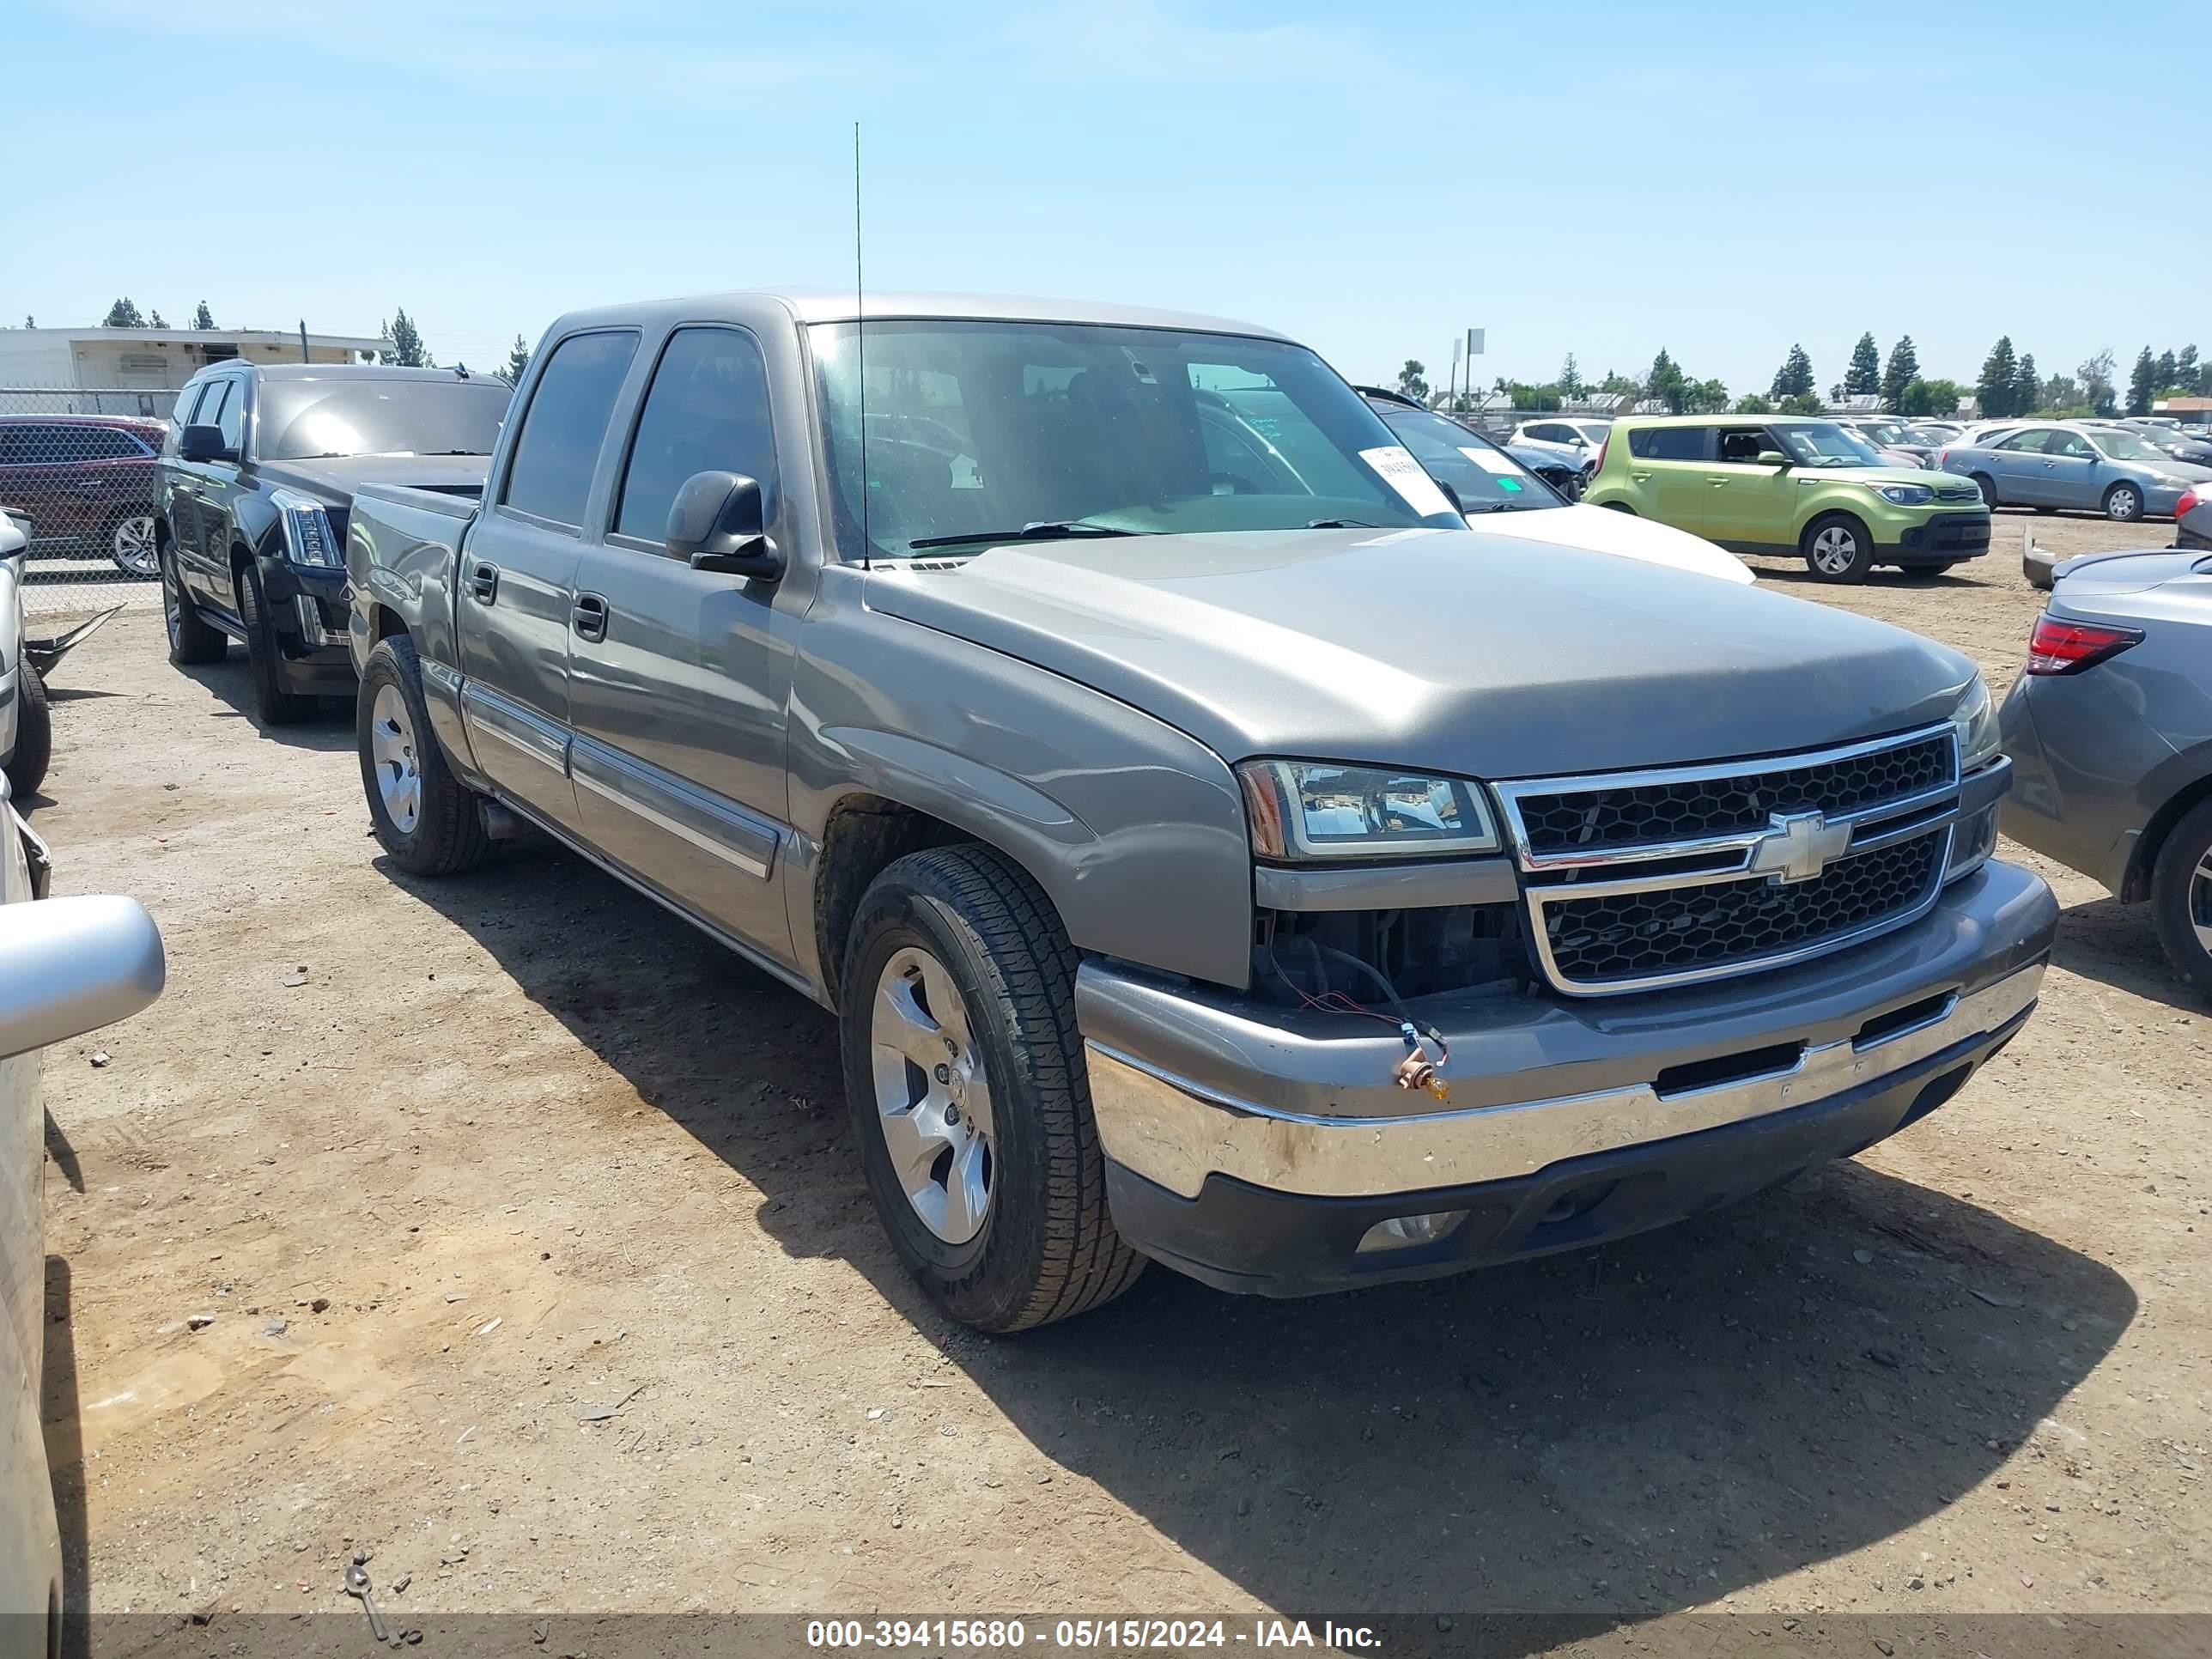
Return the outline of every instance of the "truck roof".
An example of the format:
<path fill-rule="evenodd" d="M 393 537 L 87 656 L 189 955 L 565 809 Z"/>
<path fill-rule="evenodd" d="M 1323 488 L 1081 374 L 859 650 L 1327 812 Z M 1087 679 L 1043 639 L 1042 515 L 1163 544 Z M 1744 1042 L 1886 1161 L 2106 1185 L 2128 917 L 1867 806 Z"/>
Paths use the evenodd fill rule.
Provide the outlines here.
<path fill-rule="evenodd" d="M 817 323 L 921 319 L 1054 322 L 1166 329 L 1286 340 L 1290 337 L 1263 325 L 1209 315 L 1108 303 L 1005 295 L 903 290 L 869 291 L 862 311 L 852 290 L 775 287 L 630 303 L 568 313 L 559 320 L 561 328 L 679 316 L 690 319 L 758 320 L 763 313 L 778 312 L 800 325 Z"/>

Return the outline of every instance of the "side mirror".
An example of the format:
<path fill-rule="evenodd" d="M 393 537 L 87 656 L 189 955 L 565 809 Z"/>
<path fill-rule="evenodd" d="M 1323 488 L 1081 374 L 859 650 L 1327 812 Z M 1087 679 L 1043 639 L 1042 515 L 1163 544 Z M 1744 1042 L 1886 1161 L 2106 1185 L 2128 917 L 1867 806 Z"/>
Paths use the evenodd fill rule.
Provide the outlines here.
<path fill-rule="evenodd" d="M 193 424 L 185 426 L 179 434 L 178 453 L 181 459 L 189 463 L 199 463 L 229 459 L 221 428 L 214 424 Z"/>
<path fill-rule="evenodd" d="M 149 1006 L 162 989 L 166 966 L 160 934 L 150 917 L 134 899 L 96 895 L 0 905 L 0 1054 L 19 1055 L 75 1037 L 130 1017 Z"/>
<path fill-rule="evenodd" d="M 782 559 L 765 534 L 763 493 L 756 479 L 723 470 L 693 474 L 678 490 L 669 512 L 664 539 L 671 553 L 686 558 L 694 569 L 768 580 L 778 579 L 783 569 Z"/>
<path fill-rule="evenodd" d="M 1755 464 L 1785 468 L 1790 464 L 1787 456 L 1780 451 L 1769 449 L 1761 451 L 1756 455 Z"/>

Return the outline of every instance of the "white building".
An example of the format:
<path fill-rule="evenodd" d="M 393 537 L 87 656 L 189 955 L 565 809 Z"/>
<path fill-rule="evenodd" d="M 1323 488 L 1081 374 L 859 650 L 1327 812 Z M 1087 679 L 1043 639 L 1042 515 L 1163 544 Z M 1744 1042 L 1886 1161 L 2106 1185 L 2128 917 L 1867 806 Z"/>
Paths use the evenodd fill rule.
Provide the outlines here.
<path fill-rule="evenodd" d="M 302 361 L 302 338 L 298 331 L 90 327 L 0 329 L 0 390 L 120 391 L 146 394 L 173 392 L 209 363 L 241 359 L 271 362 Z M 338 365 L 361 361 L 362 354 L 385 349 L 388 343 L 379 337 L 308 333 L 304 339 L 306 361 Z M 87 398 L 81 412 L 141 412 L 117 405 L 141 400 L 150 405 L 143 412 L 166 415 L 171 398 L 143 397 L 139 399 Z"/>

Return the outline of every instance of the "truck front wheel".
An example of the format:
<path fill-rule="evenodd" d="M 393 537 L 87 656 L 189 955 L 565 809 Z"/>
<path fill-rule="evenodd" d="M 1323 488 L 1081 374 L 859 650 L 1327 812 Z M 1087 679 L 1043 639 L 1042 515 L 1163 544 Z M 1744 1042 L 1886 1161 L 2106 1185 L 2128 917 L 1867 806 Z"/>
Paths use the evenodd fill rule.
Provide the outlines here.
<path fill-rule="evenodd" d="M 842 976 L 842 1049 L 850 1109 L 868 1186 L 899 1259 L 957 1320 L 981 1330 L 1011 1333 L 1099 1307 L 1130 1286 L 1145 1264 L 1114 1230 L 1073 1002 L 1077 956 L 1044 894 L 1019 866 L 990 848 L 958 844 L 913 854 L 888 866 L 865 893 L 848 936 Z"/>
<path fill-rule="evenodd" d="M 483 860 L 490 845 L 478 796 L 453 775 L 428 719 L 416 651 L 409 637 L 397 634 L 375 645 L 361 678 L 356 704 L 357 751 L 374 833 L 388 854 L 404 869 L 422 876 L 459 874 Z"/>

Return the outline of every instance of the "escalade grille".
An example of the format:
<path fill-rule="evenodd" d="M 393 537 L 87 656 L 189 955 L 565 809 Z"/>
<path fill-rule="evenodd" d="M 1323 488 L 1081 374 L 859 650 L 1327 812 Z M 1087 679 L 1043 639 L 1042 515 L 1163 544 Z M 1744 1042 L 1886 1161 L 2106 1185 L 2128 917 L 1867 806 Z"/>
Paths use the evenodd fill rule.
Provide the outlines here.
<path fill-rule="evenodd" d="M 1819 810 L 1833 817 L 1881 801 L 1922 793 L 1951 781 L 1952 738 L 1947 732 L 1898 747 L 1778 770 L 1751 769 L 1730 775 L 1521 796 L 1518 805 L 1528 848 L 1540 854 L 1680 841 L 1765 829 L 1771 813 Z"/>
<path fill-rule="evenodd" d="M 1702 766 L 1498 785 L 1529 911 L 1529 935 L 1542 971 L 1554 988 L 1577 996 L 1650 989 L 1754 971 L 1840 949 L 1917 918 L 1936 902 L 1954 838 L 1959 798 L 1955 737 L 1948 725 L 1826 750 Z"/>
<path fill-rule="evenodd" d="M 1844 859 L 1810 881 L 1784 885 L 1763 878 L 1554 902 L 1544 912 L 1550 956 L 1558 975 L 1578 986 L 1596 988 L 1727 963 L 1758 960 L 1914 912 L 1932 894 L 1941 872 L 1949 832 L 1938 830 L 1881 850 Z"/>

